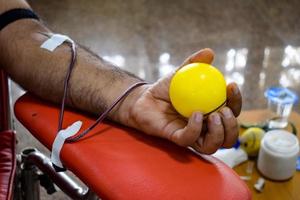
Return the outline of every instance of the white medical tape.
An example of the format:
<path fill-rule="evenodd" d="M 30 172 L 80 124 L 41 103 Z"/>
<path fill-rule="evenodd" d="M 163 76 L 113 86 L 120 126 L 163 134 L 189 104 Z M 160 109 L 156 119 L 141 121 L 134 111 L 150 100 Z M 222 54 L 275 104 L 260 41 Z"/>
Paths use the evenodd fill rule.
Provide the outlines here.
<path fill-rule="evenodd" d="M 52 52 L 53 51 L 59 46 L 65 42 L 65 41 L 67 42 L 74 43 L 73 40 L 68 37 L 69 36 L 58 34 L 53 34 L 50 38 L 43 43 L 40 47 L 48 50 Z"/>
<path fill-rule="evenodd" d="M 52 145 L 51 162 L 57 166 L 61 168 L 64 168 L 62 163 L 60 159 L 60 153 L 62 148 L 64 144 L 66 139 L 78 133 L 82 125 L 82 122 L 80 121 L 76 121 L 70 126 L 65 129 L 60 130 L 57 135 Z"/>

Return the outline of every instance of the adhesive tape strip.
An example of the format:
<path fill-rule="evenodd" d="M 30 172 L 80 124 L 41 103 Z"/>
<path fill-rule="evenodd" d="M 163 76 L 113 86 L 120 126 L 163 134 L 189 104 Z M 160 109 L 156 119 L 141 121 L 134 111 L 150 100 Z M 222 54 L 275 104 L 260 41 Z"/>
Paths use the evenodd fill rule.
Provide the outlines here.
<path fill-rule="evenodd" d="M 40 48 L 46 49 L 52 52 L 53 51 L 59 46 L 66 41 L 72 43 L 74 43 L 73 40 L 68 37 L 69 36 L 58 34 L 54 34 L 40 46 L 42 47 Z"/>
<path fill-rule="evenodd" d="M 54 141 L 52 146 L 51 161 L 53 164 L 61 168 L 63 168 L 63 165 L 60 159 L 60 153 L 66 139 L 76 134 L 80 129 L 82 125 L 82 123 L 81 121 L 77 121 L 72 124 L 72 125 L 65 129 L 59 131 Z"/>

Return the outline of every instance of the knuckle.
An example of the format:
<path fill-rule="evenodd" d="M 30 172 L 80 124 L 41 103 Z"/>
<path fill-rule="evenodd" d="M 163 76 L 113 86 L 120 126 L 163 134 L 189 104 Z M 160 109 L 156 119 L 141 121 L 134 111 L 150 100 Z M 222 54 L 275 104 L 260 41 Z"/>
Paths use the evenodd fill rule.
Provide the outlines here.
<path fill-rule="evenodd" d="M 203 153 L 209 154 L 213 154 L 214 153 L 221 147 L 223 143 L 223 139 L 221 139 L 217 140 L 211 141 L 205 145 L 204 146 L 202 149 Z"/>
<path fill-rule="evenodd" d="M 228 148 L 232 147 L 236 142 L 238 138 L 238 131 L 234 131 L 230 132 L 230 133 L 226 135 L 226 138 L 223 144 L 223 147 Z"/>
<path fill-rule="evenodd" d="M 184 147 L 190 146 L 191 145 L 195 142 L 193 138 L 189 137 L 183 137 L 185 136 L 181 137 L 176 137 L 175 139 L 174 135 L 175 136 L 174 134 L 173 137 L 171 140 L 178 145 Z"/>
<path fill-rule="evenodd" d="M 217 148 L 206 148 L 208 149 L 204 149 L 203 148 L 202 153 L 208 154 L 212 154 L 214 153 L 219 149 Z"/>
<path fill-rule="evenodd" d="M 224 141 L 223 147 L 228 148 L 230 148 L 235 144 L 236 140 L 237 139 L 233 139 L 233 138 L 229 140 L 228 139 L 225 143 Z"/>
<path fill-rule="evenodd" d="M 186 147 L 191 145 L 193 143 L 187 140 L 185 140 L 181 139 L 183 140 L 178 140 L 177 143 L 179 146 Z"/>
<path fill-rule="evenodd" d="M 212 143 L 213 148 L 217 149 L 221 147 L 224 141 L 223 142 L 223 138 L 220 138 L 218 139 L 213 142 Z"/>

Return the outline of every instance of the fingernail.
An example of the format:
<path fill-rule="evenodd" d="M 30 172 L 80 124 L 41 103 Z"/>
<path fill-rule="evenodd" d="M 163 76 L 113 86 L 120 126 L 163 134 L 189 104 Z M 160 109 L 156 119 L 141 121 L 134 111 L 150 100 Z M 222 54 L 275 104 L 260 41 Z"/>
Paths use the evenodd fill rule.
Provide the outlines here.
<path fill-rule="evenodd" d="M 232 91 L 234 95 L 237 95 L 239 93 L 239 89 L 237 85 L 238 84 L 234 84 L 232 87 Z"/>
<path fill-rule="evenodd" d="M 225 117 L 225 118 L 229 119 L 227 118 L 232 118 L 233 116 L 233 115 L 230 109 L 228 108 L 224 108 L 222 111 L 222 112 Z"/>
<path fill-rule="evenodd" d="M 199 123 L 200 122 L 203 120 L 203 117 L 201 113 L 196 112 L 194 115 L 194 118 L 195 122 Z"/>
<path fill-rule="evenodd" d="M 217 114 L 212 114 L 213 122 L 218 125 L 222 124 L 221 123 L 221 119 L 219 115 Z"/>

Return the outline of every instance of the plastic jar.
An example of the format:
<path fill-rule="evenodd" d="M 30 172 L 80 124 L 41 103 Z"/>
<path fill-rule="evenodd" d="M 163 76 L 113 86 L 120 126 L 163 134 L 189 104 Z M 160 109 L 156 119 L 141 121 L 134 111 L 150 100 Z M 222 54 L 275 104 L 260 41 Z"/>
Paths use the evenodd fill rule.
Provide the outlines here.
<path fill-rule="evenodd" d="M 266 133 L 261 142 L 261 145 L 259 153 L 257 166 L 259 171 L 266 177 L 273 180 L 285 180 L 291 178 L 296 170 L 296 164 L 299 152 L 299 142 L 297 137 L 291 133 L 287 131 L 283 130 L 273 130 Z"/>

